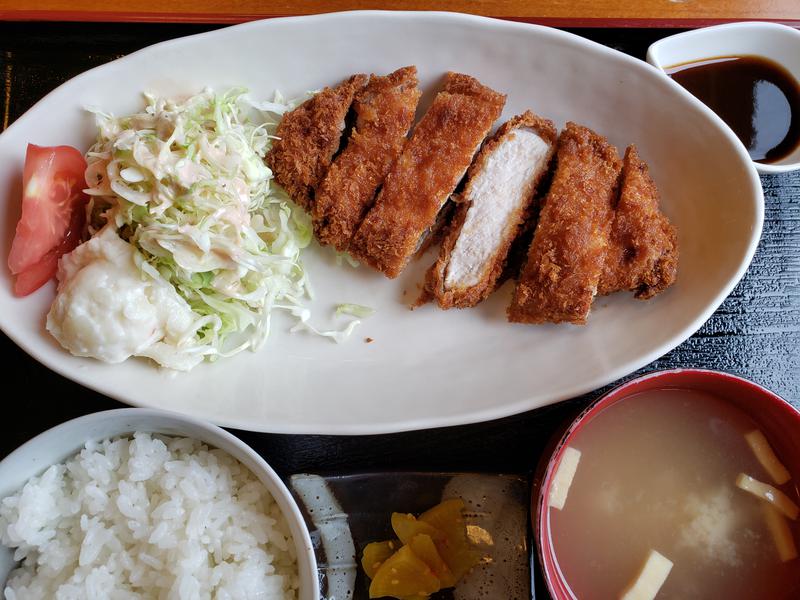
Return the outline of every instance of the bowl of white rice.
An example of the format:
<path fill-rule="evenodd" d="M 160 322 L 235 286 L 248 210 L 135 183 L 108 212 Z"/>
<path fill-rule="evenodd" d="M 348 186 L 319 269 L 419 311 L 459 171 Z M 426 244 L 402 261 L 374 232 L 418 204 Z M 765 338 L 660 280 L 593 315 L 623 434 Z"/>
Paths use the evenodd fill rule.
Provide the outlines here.
<path fill-rule="evenodd" d="M 0 578 L 5 600 L 53 599 L 58 600 L 208 599 L 227 600 L 317 600 L 319 585 L 311 539 L 298 506 L 280 478 L 256 452 L 233 435 L 214 425 L 171 413 L 147 409 L 121 409 L 92 414 L 66 422 L 34 438 L 0 461 Z"/>

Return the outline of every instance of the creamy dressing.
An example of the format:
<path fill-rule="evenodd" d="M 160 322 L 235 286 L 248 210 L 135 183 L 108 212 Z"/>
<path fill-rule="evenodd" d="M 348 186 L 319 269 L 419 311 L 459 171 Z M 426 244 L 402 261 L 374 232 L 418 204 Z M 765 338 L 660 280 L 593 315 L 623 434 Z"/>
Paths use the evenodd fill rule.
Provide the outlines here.
<path fill-rule="evenodd" d="M 111 227 L 106 227 L 97 235 L 62 258 L 58 270 L 59 289 L 47 318 L 47 330 L 74 355 L 94 358 L 111 363 L 119 363 L 132 356 L 149 356 L 164 366 L 186 371 L 201 361 L 204 355 L 185 343 L 196 332 L 198 317 L 189 306 L 166 281 L 142 274 L 135 261 L 136 249 L 116 235 Z"/>
<path fill-rule="evenodd" d="M 471 182 L 468 195 L 465 200 L 471 204 L 450 258 L 445 280 L 445 289 L 466 288 L 479 284 L 497 251 L 499 242 L 506 237 L 505 231 L 510 217 L 529 197 L 532 183 L 546 166 L 550 145 L 531 128 L 518 128 L 505 138 L 487 158 L 484 167 Z"/>

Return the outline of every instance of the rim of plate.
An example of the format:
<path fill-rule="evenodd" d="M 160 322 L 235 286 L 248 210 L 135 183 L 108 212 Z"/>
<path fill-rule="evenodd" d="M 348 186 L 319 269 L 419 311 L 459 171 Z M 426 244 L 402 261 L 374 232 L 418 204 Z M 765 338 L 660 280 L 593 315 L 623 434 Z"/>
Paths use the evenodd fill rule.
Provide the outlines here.
<path fill-rule="evenodd" d="M 568 386 L 536 406 L 529 395 L 523 396 L 517 401 L 464 414 L 414 418 L 394 423 L 353 423 L 330 425 L 319 423 L 308 424 L 284 423 L 273 426 L 268 423 L 254 423 L 241 418 L 215 418 L 213 422 L 218 426 L 256 432 L 285 434 L 374 435 L 471 424 L 499 419 L 558 402 L 596 390 L 644 367 L 684 342 L 704 324 L 728 296 L 748 269 L 761 237 L 764 217 L 764 198 L 760 178 L 743 144 L 718 115 L 656 67 L 644 61 L 577 35 L 542 25 L 523 23 L 461 13 L 441 11 L 409 11 L 363 10 L 266 19 L 240 24 L 160 42 L 84 72 L 63 83 L 38 101 L 5 130 L 10 132 L 24 116 L 64 87 L 75 85 L 99 71 L 123 65 L 135 57 L 145 56 L 182 43 L 187 40 L 202 41 L 227 36 L 236 31 L 271 27 L 294 21 L 331 22 L 370 17 L 399 20 L 436 20 L 449 24 L 461 22 L 495 29 L 499 34 L 509 30 L 527 31 L 547 38 L 565 40 L 599 54 L 625 62 L 633 68 L 648 71 L 711 121 L 733 146 L 748 174 L 751 186 L 750 193 L 755 200 L 753 225 L 745 254 L 735 273 L 706 307 L 695 319 L 666 342 L 639 357 L 584 383 Z M 0 315 L 0 327 L 15 344 L 48 369 L 87 388 L 133 407 L 150 408 L 123 391 L 95 384 L 64 364 L 49 364 L 26 340 L 21 327 L 18 335 L 7 327 L 8 323 Z"/>

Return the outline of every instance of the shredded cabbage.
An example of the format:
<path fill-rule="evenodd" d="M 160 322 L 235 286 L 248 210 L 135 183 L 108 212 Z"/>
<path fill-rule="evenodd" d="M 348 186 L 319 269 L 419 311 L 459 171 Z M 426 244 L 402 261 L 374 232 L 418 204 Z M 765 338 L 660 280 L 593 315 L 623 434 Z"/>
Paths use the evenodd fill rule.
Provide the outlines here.
<path fill-rule="evenodd" d="M 217 94 L 208 89 L 182 102 L 147 95 L 144 112 L 119 118 L 92 108 L 98 127 L 98 139 L 87 154 L 86 193 L 90 195 L 90 234 L 109 224 L 141 253 L 137 263 L 143 277 L 158 276 L 171 284 L 204 324 L 196 331 L 193 345 L 206 356 L 227 356 L 247 348 L 258 349 L 268 337 L 273 308 L 286 311 L 298 320 L 297 328 L 315 330 L 308 325 L 310 314 L 302 302 L 312 294 L 300 254 L 313 238 L 309 216 L 293 204 L 283 190 L 272 182 L 272 173 L 264 163 L 280 114 L 294 106 L 277 95 L 273 102 L 257 103 L 246 97 L 244 88 Z M 354 320 L 341 332 L 316 332 L 340 341 L 353 330 Z"/>
<path fill-rule="evenodd" d="M 363 305 L 348 303 L 343 303 L 336 306 L 336 315 L 349 315 L 360 318 L 366 318 L 373 315 L 375 311 L 373 308 Z"/>

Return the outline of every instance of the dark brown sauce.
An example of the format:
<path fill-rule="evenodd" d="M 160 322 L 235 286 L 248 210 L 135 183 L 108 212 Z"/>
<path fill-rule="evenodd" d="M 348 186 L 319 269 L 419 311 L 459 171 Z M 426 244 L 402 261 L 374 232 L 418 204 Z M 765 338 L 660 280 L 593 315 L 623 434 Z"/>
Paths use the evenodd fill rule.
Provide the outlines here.
<path fill-rule="evenodd" d="M 746 147 L 752 159 L 759 162 L 770 163 L 778 162 L 793 152 L 800 142 L 800 85 L 786 69 L 771 60 L 756 56 L 730 56 L 713 58 L 671 67 L 666 71 L 671 77 L 717 113 L 733 130 Z"/>

